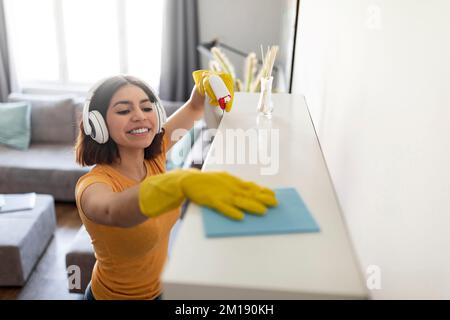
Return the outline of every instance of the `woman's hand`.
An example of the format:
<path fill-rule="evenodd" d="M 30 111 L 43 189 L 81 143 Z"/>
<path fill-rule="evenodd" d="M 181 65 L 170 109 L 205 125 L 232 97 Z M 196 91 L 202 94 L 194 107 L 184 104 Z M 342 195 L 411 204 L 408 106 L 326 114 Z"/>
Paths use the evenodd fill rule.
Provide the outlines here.
<path fill-rule="evenodd" d="M 230 112 L 233 103 L 234 95 L 234 83 L 233 79 L 230 74 L 223 72 L 216 72 L 209 70 L 198 70 L 193 72 L 193 77 L 196 87 L 200 94 L 204 96 L 207 95 L 209 98 L 209 104 L 212 106 L 220 106 L 221 109 L 227 111 L 225 112 Z"/>

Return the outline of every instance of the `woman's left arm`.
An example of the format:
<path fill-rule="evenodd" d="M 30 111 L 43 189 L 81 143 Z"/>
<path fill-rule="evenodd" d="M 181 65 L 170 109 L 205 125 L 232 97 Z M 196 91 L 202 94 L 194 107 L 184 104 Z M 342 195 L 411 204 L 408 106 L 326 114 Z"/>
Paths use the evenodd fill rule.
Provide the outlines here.
<path fill-rule="evenodd" d="M 169 150 L 177 141 L 181 139 L 184 134 L 193 127 L 194 123 L 202 118 L 204 114 L 205 102 L 205 97 L 200 94 L 195 85 L 189 99 L 186 103 L 182 106 L 172 115 L 168 119 L 164 126 L 166 134 L 168 138 L 168 143 L 167 150 Z M 177 129 L 184 129 L 183 132 L 176 132 Z"/>

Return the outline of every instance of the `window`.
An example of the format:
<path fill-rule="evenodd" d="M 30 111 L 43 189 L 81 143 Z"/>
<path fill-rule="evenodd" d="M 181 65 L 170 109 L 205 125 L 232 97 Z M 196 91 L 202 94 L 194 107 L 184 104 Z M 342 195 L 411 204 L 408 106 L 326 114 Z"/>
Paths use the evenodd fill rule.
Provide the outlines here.
<path fill-rule="evenodd" d="M 18 81 L 23 89 L 59 89 L 69 91 L 88 87 L 103 77 L 121 73 L 131 74 L 141 78 L 158 90 L 159 85 L 161 52 L 162 12 L 164 0 L 5 0 L 5 6 L 10 47 Z"/>

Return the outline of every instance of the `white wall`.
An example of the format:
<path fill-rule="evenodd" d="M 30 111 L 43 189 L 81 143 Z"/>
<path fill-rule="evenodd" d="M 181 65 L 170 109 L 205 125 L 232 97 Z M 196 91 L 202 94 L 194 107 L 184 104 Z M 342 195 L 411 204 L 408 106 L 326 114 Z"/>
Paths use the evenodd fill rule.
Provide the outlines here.
<path fill-rule="evenodd" d="M 296 0 L 199 0 L 199 22 L 200 42 L 207 42 L 217 38 L 222 42 L 235 48 L 248 53 L 254 51 L 260 59 L 260 46 L 279 45 L 280 49 L 277 60 L 284 68 L 285 76 L 290 75 L 295 17 Z M 232 53 L 225 51 L 234 65 L 238 76 L 242 79 L 242 70 L 244 66 L 244 59 Z M 202 59 L 203 67 L 207 67 L 207 59 Z M 290 79 L 286 79 L 288 87 Z"/>
<path fill-rule="evenodd" d="M 450 298 L 450 41 L 450 2 L 446 0 L 301 0 L 298 35 L 294 68 L 294 93 L 301 93 L 305 95 L 338 196 L 363 270 L 370 265 L 378 265 L 381 269 L 381 290 L 371 290 L 373 298 Z"/>

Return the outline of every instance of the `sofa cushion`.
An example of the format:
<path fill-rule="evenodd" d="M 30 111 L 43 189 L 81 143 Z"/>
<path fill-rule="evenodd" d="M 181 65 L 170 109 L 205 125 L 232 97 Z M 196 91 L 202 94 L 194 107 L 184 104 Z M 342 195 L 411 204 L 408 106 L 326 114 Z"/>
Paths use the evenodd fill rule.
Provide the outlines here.
<path fill-rule="evenodd" d="M 54 196 L 56 200 L 67 201 L 74 201 L 75 185 L 79 178 L 89 170 L 89 168 L 81 168 L 75 161 L 74 148 L 72 144 L 41 144 L 37 143 L 31 145 L 27 151 L 22 151 L 0 146 L 0 188 L 0 193 L 12 193 L 33 192 L 50 194 Z"/>
<path fill-rule="evenodd" d="M 30 121 L 30 105 L 26 102 L 17 102 L 15 103 L 0 103 L 0 143 L 3 144 L 20 149 L 27 149 L 29 146 L 31 134 Z"/>
<path fill-rule="evenodd" d="M 56 228 L 56 221 L 54 205 L 54 201 L 52 197 L 48 195 L 37 195 L 34 209 L 0 214 L 0 286 L 19 286 L 23 285 L 29 276 L 42 253 L 43 253 L 53 234 Z"/>
<path fill-rule="evenodd" d="M 82 113 L 84 105 L 85 99 L 84 97 L 76 97 L 74 100 L 74 117 L 75 121 L 74 130 L 74 135 L 75 139 L 77 138 L 80 130 L 79 129 L 80 123 L 82 120 Z"/>
<path fill-rule="evenodd" d="M 28 101 L 31 105 L 31 143 L 42 142 L 48 142 L 61 143 L 68 142 L 73 143 L 75 138 L 74 134 L 75 118 L 75 111 L 72 96 L 64 95 L 39 95 L 14 93 L 9 96 L 9 102 Z"/>

